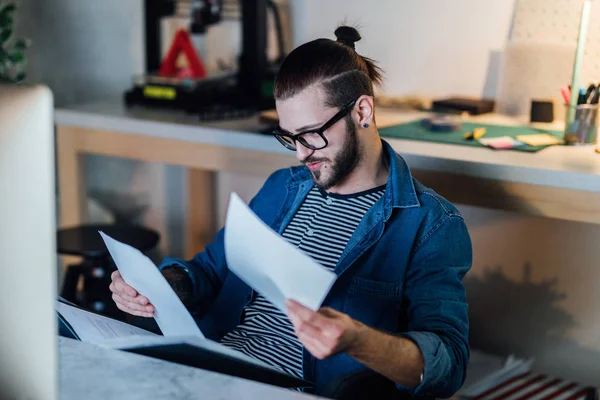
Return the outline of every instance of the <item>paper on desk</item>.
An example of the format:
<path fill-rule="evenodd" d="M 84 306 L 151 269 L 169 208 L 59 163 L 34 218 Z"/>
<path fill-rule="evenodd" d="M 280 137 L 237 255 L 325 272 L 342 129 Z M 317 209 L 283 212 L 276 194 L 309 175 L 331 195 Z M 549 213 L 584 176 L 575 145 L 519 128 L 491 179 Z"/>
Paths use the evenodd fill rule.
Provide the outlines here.
<path fill-rule="evenodd" d="M 217 342 L 202 338 L 197 335 L 181 335 L 162 336 L 123 322 L 106 317 L 72 306 L 56 301 L 56 309 L 60 315 L 71 327 L 81 341 L 90 343 L 107 348 L 123 350 L 161 345 L 165 345 L 185 343 L 216 353 L 231 357 L 261 367 L 277 371 L 278 369 Z"/>
<path fill-rule="evenodd" d="M 260 293 L 284 313 L 286 312 L 285 299 L 293 299 L 315 311 L 319 308 L 328 293 L 336 278 L 335 274 L 322 266 L 279 235 L 258 218 L 246 204 L 241 200 L 237 194 L 232 193 L 230 198 L 225 227 L 225 252 L 229 269 L 249 285 Z"/>
<path fill-rule="evenodd" d="M 553 145 L 562 144 L 563 140 L 555 136 L 548 134 L 530 134 L 528 135 L 522 135 L 515 137 L 519 141 L 525 143 L 531 146 Z"/>
<path fill-rule="evenodd" d="M 516 147 L 523 146 L 524 143 L 516 140 L 509 136 L 500 136 L 502 137 L 488 138 L 483 138 L 479 139 L 479 142 L 484 145 L 490 147 L 494 149 L 508 149 Z"/>
<path fill-rule="evenodd" d="M 154 317 L 164 336 L 187 335 L 205 338 L 193 318 L 153 262 L 146 256 L 138 250 L 114 239 L 104 233 L 100 233 L 121 275 L 127 284 L 136 289 L 139 293 L 148 298 L 150 302 L 155 308 Z"/>
<path fill-rule="evenodd" d="M 534 359 L 519 359 L 512 355 L 510 355 L 505 361 L 503 367 L 496 369 L 474 383 L 460 389 L 460 396 L 468 398 L 475 397 L 515 377 L 531 371 Z"/>
<path fill-rule="evenodd" d="M 60 314 L 69 324 L 77 334 L 82 341 L 91 343 L 100 344 L 106 340 L 117 339 L 128 337 L 138 337 L 159 336 L 153 333 L 122 322 L 61 303 L 57 301 L 56 305 L 56 309 Z"/>

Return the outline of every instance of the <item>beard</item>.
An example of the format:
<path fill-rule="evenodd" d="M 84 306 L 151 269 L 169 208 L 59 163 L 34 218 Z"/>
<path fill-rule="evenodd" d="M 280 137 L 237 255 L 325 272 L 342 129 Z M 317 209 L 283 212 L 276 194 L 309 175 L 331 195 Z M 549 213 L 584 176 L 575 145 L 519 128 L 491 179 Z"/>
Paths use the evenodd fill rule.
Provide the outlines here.
<path fill-rule="evenodd" d="M 353 122 L 346 120 L 346 134 L 347 138 L 343 147 L 333 158 L 331 162 L 316 171 L 311 171 L 314 183 L 323 190 L 327 190 L 343 182 L 359 163 L 361 157 L 356 127 Z M 331 161 L 328 159 L 321 159 L 309 157 L 303 163 L 307 163 L 323 161 Z M 323 171 L 329 166 L 329 173 L 324 175 Z"/>

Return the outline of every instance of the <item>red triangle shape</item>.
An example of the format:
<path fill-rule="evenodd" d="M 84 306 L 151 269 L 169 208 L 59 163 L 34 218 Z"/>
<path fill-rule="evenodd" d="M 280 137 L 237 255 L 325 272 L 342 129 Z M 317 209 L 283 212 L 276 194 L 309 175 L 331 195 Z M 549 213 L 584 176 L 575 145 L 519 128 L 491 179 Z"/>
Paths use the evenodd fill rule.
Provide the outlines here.
<path fill-rule="evenodd" d="M 202 78 L 206 77 L 206 71 L 201 60 L 193 47 L 189 33 L 183 29 L 179 29 L 176 33 L 166 56 L 162 63 L 158 74 L 163 77 L 179 77 L 181 71 L 176 67 L 176 61 L 179 54 L 183 52 L 189 64 L 189 68 L 185 69 L 185 77 Z"/>

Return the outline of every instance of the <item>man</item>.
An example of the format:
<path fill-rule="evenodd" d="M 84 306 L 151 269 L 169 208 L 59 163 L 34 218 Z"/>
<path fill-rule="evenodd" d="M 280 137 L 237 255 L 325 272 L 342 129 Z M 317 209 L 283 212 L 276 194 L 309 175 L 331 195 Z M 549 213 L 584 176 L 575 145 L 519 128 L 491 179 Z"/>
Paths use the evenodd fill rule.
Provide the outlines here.
<path fill-rule="evenodd" d="M 274 135 L 287 148 L 294 151 L 302 166 L 278 171 L 271 175 L 249 205 L 255 213 L 282 236 L 339 276 L 319 312 L 314 312 L 289 299 L 286 316 L 228 271 L 224 253 L 222 229 L 217 235 L 215 241 L 191 261 L 166 259 L 160 269 L 195 317 L 205 335 L 290 373 L 315 382 L 317 393 L 337 379 L 353 372 L 370 369 L 392 380 L 400 390 L 417 395 L 449 397 L 463 384 L 469 357 L 467 307 L 462 279 L 472 262 L 471 242 L 463 218 L 451 204 L 413 179 L 405 162 L 379 135 L 374 122 L 373 84 L 380 82 L 380 70 L 372 61 L 357 54 L 353 43 L 361 38 L 353 28 L 341 27 L 336 30 L 337 41 L 319 39 L 300 46 L 287 57 L 277 77 L 274 92 L 280 124 Z M 119 308 L 132 314 L 149 317 L 153 316 L 153 307 L 115 272 L 111 286 L 113 297 Z"/>

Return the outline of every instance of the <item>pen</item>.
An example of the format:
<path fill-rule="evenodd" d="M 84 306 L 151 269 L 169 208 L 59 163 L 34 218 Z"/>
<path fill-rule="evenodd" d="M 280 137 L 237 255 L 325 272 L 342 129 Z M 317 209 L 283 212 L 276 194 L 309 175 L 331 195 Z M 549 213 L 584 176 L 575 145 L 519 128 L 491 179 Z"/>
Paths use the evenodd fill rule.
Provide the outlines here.
<path fill-rule="evenodd" d="M 565 104 L 569 104 L 571 96 L 571 91 L 569 86 L 567 84 L 560 89 L 562 95 L 565 102 Z"/>
<path fill-rule="evenodd" d="M 596 90 L 597 93 L 597 88 L 593 83 L 589 85 L 586 91 L 584 97 L 585 95 L 584 102 L 581 104 L 591 104 L 591 102 L 593 95 Z"/>
<path fill-rule="evenodd" d="M 594 95 L 592 96 L 591 92 L 589 97 L 587 103 L 590 104 L 598 104 L 598 100 L 600 100 L 600 83 L 596 86 Z"/>
<path fill-rule="evenodd" d="M 586 103 L 587 95 L 587 91 L 586 93 L 582 87 L 579 91 L 577 105 L 581 105 Z"/>
<path fill-rule="evenodd" d="M 576 134 L 579 139 L 587 140 L 587 135 L 590 135 L 589 129 L 594 127 L 593 121 L 597 116 L 597 110 L 594 108 L 589 108 L 585 110 L 585 114 L 584 120 L 578 128 Z M 586 105 L 593 105 L 598 104 L 600 97 L 600 85 L 596 86 L 593 86 L 593 88 L 588 88 L 589 95 L 587 97 Z"/>
<path fill-rule="evenodd" d="M 464 139 L 469 140 L 478 140 L 485 135 L 486 132 L 486 128 L 481 127 L 477 127 L 472 131 L 465 134 L 463 135 Z"/>
<path fill-rule="evenodd" d="M 588 102 L 588 104 L 598 104 L 600 99 L 600 84 L 599 84 L 595 91 L 595 93 L 592 98 L 592 96 L 590 96 L 591 98 Z"/>

